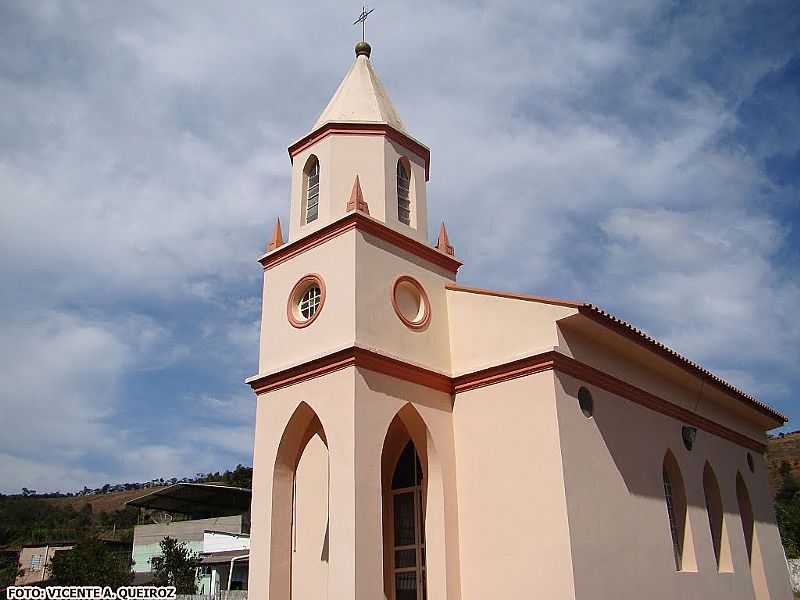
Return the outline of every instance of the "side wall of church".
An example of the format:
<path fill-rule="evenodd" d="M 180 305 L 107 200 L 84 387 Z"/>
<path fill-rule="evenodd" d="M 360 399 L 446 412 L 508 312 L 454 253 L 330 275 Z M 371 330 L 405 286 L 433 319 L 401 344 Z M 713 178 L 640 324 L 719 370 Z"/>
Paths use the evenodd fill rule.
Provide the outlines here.
<path fill-rule="evenodd" d="M 572 563 L 555 399 L 553 372 L 544 372 L 457 394 L 453 416 L 456 449 L 462 590 L 462 600 L 483 600 L 487 598 L 574 598 Z"/>
<path fill-rule="evenodd" d="M 556 387 L 559 433 L 561 442 L 577 600 L 637 600 L 641 598 L 703 600 L 716 598 L 758 600 L 791 598 L 786 568 L 767 485 L 765 459 L 752 450 L 755 472 L 748 470 L 747 449 L 699 429 L 691 452 L 683 446 L 680 422 L 564 374 L 558 374 Z M 676 570 L 662 475 L 665 455 L 669 449 L 677 460 L 686 489 L 688 512 L 688 542 L 694 556 L 680 572 Z M 703 484 L 704 465 L 708 461 L 719 483 L 724 514 L 724 552 L 729 551 L 729 562 L 719 569 L 713 549 Z M 737 471 L 743 477 L 752 502 L 756 520 L 752 572 L 749 564 L 737 498 L 736 483 Z M 593 417 L 587 418 L 578 405 L 577 394 L 582 384 L 593 394 Z"/>
<path fill-rule="evenodd" d="M 681 368 L 624 336 L 611 332 L 598 324 L 583 324 L 585 331 L 577 329 L 569 322 L 576 317 L 570 317 L 558 323 L 559 345 L 562 351 L 582 362 L 719 424 L 750 437 L 754 440 L 766 442 L 765 429 L 777 426 L 775 422 L 763 417 L 747 406 Z M 601 344 L 598 339 L 605 340 Z"/>

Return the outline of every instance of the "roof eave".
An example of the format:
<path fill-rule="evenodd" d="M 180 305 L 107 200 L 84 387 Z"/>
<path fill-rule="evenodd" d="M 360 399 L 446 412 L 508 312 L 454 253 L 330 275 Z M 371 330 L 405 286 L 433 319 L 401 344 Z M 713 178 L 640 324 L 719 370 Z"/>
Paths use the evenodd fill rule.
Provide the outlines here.
<path fill-rule="evenodd" d="M 591 320 L 618 334 L 623 336 L 665 359 L 687 372 L 712 385 L 729 396 L 734 398 L 773 422 L 771 429 L 784 425 L 788 420 L 786 416 L 689 359 L 627 322 L 590 303 L 583 303 L 578 308 L 578 315 Z M 573 319 L 575 315 L 560 320 Z"/>

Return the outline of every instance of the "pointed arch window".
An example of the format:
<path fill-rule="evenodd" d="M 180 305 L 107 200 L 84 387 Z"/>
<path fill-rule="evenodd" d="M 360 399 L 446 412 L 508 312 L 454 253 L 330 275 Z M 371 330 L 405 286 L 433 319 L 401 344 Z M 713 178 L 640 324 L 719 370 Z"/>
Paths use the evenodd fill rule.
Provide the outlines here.
<path fill-rule="evenodd" d="M 668 453 L 663 462 L 662 473 L 663 484 L 669 527 L 673 549 L 676 571 L 691 570 L 687 564 L 685 543 L 687 539 L 687 499 L 684 485 L 680 470 L 675 459 L 672 454 Z"/>
<path fill-rule="evenodd" d="M 319 161 L 316 156 L 312 155 L 309 159 L 304 170 L 304 184 L 305 208 L 304 223 L 307 224 L 313 222 L 318 218 L 319 202 L 319 188 L 320 166 Z"/>
<path fill-rule="evenodd" d="M 414 443 L 409 440 L 405 446 L 397 462 L 391 481 L 391 503 L 393 530 L 392 555 L 392 574 L 394 595 L 393 600 L 426 600 L 425 567 L 425 553 L 422 469 Z"/>
<path fill-rule="evenodd" d="M 398 220 L 406 225 L 410 225 L 411 221 L 410 184 L 410 164 L 402 158 L 397 161 L 397 186 L 398 208 Z"/>
<path fill-rule="evenodd" d="M 718 569 L 725 572 L 732 571 L 732 563 L 730 557 L 730 549 L 724 521 L 724 512 L 720 490 L 717 479 L 710 464 L 706 461 L 703 473 L 703 486 L 712 544 Z"/>
<path fill-rule="evenodd" d="M 748 564 L 752 562 L 754 523 L 753 509 L 747 487 L 740 473 L 737 471 L 736 482 L 736 487 L 737 499 L 744 537 L 748 560 Z"/>

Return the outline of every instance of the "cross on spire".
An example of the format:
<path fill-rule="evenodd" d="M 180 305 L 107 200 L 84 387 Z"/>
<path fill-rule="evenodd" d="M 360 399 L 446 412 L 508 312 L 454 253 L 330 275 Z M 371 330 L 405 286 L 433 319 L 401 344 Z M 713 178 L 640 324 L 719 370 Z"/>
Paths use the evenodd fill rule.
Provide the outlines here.
<path fill-rule="evenodd" d="M 356 24 L 361 23 L 362 27 L 362 42 L 366 41 L 365 40 L 365 24 L 366 20 L 370 14 L 374 11 L 374 9 L 366 10 L 366 5 L 362 5 L 362 11 L 358 19 L 353 22 L 353 25 L 358 25 Z"/>

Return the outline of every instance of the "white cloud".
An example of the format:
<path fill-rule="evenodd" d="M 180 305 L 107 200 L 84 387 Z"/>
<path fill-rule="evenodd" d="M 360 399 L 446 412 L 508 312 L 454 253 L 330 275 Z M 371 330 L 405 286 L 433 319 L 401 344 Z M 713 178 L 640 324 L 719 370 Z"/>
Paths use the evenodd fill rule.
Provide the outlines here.
<path fill-rule="evenodd" d="M 17 462 L 30 458 L 34 461 L 60 462 L 85 473 L 79 462 L 94 453 L 104 453 L 117 447 L 116 432 L 110 421 L 119 408 L 121 378 L 128 372 L 143 368 L 154 369 L 167 364 L 181 353 L 181 346 L 154 320 L 138 315 L 116 315 L 116 321 L 103 321 L 55 311 L 36 312 L 12 322 L 5 321 L 3 341 L 0 345 L 0 386 L 3 390 L 3 418 L 4 434 L 0 440 L 0 452 L 17 457 Z M 17 467 L 2 460 L 0 464 L 0 476 L 8 475 Z"/>
<path fill-rule="evenodd" d="M 276 215 L 286 215 L 289 165 L 284 147 L 306 132 L 348 68 L 356 32 L 337 3 L 281 5 L 258 2 L 200 6 L 191 1 L 118 5 L 9 2 L 0 25 L 0 93 L 6 108 L 0 115 L 0 276 L 14 283 L 0 291 L 0 324 L 9 342 L 0 343 L 0 402 L 13 427 L 0 446 L 0 474 L 16 484 L 23 464 L 40 487 L 67 488 L 77 480 L 178 475 L 225 468 L 249 455 L 248 392 L 185 390 L 212 415 L 233 417 L 219 425 L 199 424 L 166 441 L 140 435 L 157 417 L 144 414 L 122 428 L 113 417 L 133 408 L 124 377 L 151 378 L 169 366 L 186 382 L 214 372 L 218 387 L 236 391 L 257 362 L 260 270 L 255 262 Z M 790 153 L 798 149 L 797 97 L 769 99 L 783 131 L 748 132 L 758 150 L 751 153 L 739 138 L 744 127 L 736 111 L 764 77 L 781 69 L 793 51 L 777 20 L 760 32 L 746 4 L 714 3 L 697 12 L 665 2 L 602 2 L 429 4 L 414 0 L 411 4 L 380 3 L 368 26 L 376 66 L 411 133 L 432 147 L 431 226 L 444 218 L 464 266 L 462 279 L 487 287 L 578 297 L 605 305 L 766 397 L 780 399 L 796 378 L 787 357 L 797 356 L 800 333 L 792 317 L 798 300 L 797 267 L 780 260 L 792 231 L 772 212 L 767 191 L 775 189 L 760 162 L 771 147 Z M 753 350 L 774 382 L 747 368 Z M 181 410 L 165 388 L 162 409 L 173 417 Z M 99 464 L 111 454 L 119 464 Z"/>
<path fill-rule="evenodd" d="M 699 360 L 712 360 L 728 365 L 741 364 L 746 353 L 754 355 L 758 361 L 789 369 L 800 334 L 800 328 L 792 317 L 790 307 L 800 302 L 800 285 L 783 277 L 771 260 L 785 238 L 783 228 L 763 214 L 747 215 L 734 209 L 725 211 L 711 209 L 688 212 L 661 210 L 628 209 L 612 212 L 601 226 L 609 238 L 603 268 L 609 282 L 625 281 L 624 285 L 614 291 L 615 301 L 623 305 L 634 305 L 632 312 L 649 317 L 659 328 L 666 341 Z M 734 368 L 737 382 L 756 377 L 746 378 Z"/>

